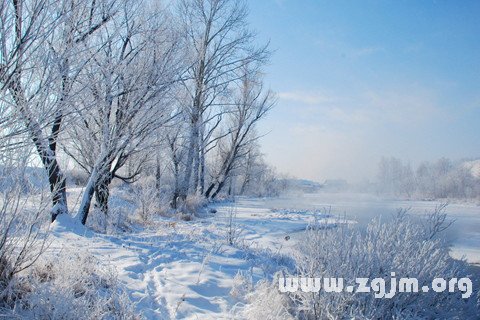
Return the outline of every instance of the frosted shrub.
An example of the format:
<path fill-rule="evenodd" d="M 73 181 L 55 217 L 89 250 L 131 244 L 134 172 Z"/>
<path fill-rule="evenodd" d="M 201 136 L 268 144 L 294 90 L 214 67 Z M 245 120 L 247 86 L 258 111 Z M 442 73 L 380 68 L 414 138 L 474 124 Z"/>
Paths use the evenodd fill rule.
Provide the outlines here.
<path fill-rule="evenodd" d="M 108 225 L 108 215 L 107 215 L 96 207 L 95 206 L 89 215 L 89 219 L 87 221 L 87 225 L 88 227 L 96 232 L 101 233 L 107 233 Z"/>
<path fill-rule="evenodd" d="M 24 278 L 23 285 L 25 292 L 18 301 L 15 309 L 18 316 L 33 319 L 137 319 L 134 313 L 133 305 L 128 296 L 119 286 L 115 271 L 112 267 L 105 266 L 91 255 L 74 253 L 60 253 L 55 255 L 52 254 L 44 257 L 30 274 Z"/>
<path fill-rule="evenodd" d="M 146 177 L 131 186 L 131 190 L 132 199 L 136 207 L 135 214 L 140 223 L 145 224 L 150 224 L 157 215 L 167 217 L 174 215 L 170 207 L 169 202 L 170 198 L 163 192 L 158 191 L 154 177 Z"/>
<path fill-rule="evenodd" d="M 230 295 L 234 298 L 238 300 L 243 301 L 248 294 L 253 290 L 253 281 L 251 273 L 250 275 L 249 275 L 244 272 L 240 271 L 239 271 L 234 278 L 232 288 L 230 292 Z"/>
<path fill-rule="evenodd" d="M 21 291 L 18 285 L 18 275 L 31 267 L 44 251 L 47 243 L 46 228 L 47 214 L 46 206 L 48 206 L 46 198 L 40 193 L 35 196 L 35 200 L 38 206 L 37 210 L 29 209 L 27 205 L 32 195 L 23 195 L 24 186 L 15 174 L 15 170 L 11 170 L 1 167 L 2 175 L 0 179 L 0 310 L 9 310 L 21 294 Z"/>
<path fill-rule="evenodd" d="M 135 184 L 132 189 L 135 197 L 135 202 L 137 206 L 136 214 L 140 218 L 141 222 L 145 223 L 151 220 L 153 214 L 157 212 L 159 207 L 160 199 L 158 199 L 158 193 L 155 187 L 154 181 L 151 179 L 147 179 Z"/>
<path fill-rule="evenodd" d="M 84 171 L 76 170 L 70 170 L 69 172 L 68 170 L 67 181 L 68 183 L 73 186 L 78 186 L 82 187 L 86 186 L 86 185 L 88 181 L 88 173 L 87 175 Z"/>
<path fill-rule="evenodd" d="M 232 246 L 237 244 L 241 235 L 244 230 L 238 225 L 237 218 L 237 209 L 236 207 L 232 205 L 228 210 L 226 218 L 227 218 L 226 233 L 226 235 L 227 243 Z"/>
<path fill-rule="evenodd" d="M 129 208 L 127 208 L 116 206 L 112 206 L 109 210 L 109 214 L 106 214 L 97 208 L 94 208 L 89 215 L 89 219 L 87 221 L 87 226 L 96 232 L 106 234 L 116 234 L 131 231 L 133 222 L 130 216 L 130 212 Z"/>
<path fill-rule="evenodd" d="M 199 215 L 202 208 L 206 206 L 207 202 L 207 201 L 203 195 L 188 195 L 184 203 L 183 204 L 183 208 L 182 208 L 184 212 L 193 215 Z"/>
<path fill-rule="evenodd" d="M 285 295 L 280 293 L 277 286 L 278 282 L 278 278 L 275 278 L 273 282 L 271 283 L 265 280 L 261 280 L 256 286 L 254 291 L 246 296 L 248 303 L 243 310 L 243 315 L 248 319 L 252 320 L 256 319 L 269 320 L 292 320 L 295 318 L 290 314 L 289 309 L 292 304 L 290 299 Z"/>
<path fill-rule="evenodd" d="M 315 225 L 307 230 L 305 240 L 300 242 L 296 251 L 296 270 L 292 277 L 344 278 L 344 287 L 351 285 L 356 286 L 355 278 L 384 278 L 386 283 L 386 292 L 390 291 L 391 272 L 395 272 L 395 279 L 413 277 L 418 279 L 419 288 L 425 285 L 431 286 L 432 279 L 440 277 L 446 279 L 468 277 L 466 262 L 453 260 L 449 255 L 449 249 L 438 235 L 433 238 L 427 224 L 419 223 L 402 210 L 392 221 L 384 222 L 377 220 L 372 221 L 365 230 L 351 227 L 343 227 L 328 229 Z M 436 293 L 431 290 L 427 293 L 398 293 L 390 299 L 376 299 L 373 293 L 327 293 L 322 290 L 317 293 L 300 292 L 284 294 L 294 306 L 290 311 L 298 319 L 389 319 L 401 318 L 432 319 L 461 319 L 471 317 L 479 312 L 476 299 L 477 292 L 474 284 L 474 292 L 469 299 L 462 299 L 460 291 Z M 274 281 L 272 290 L 278 290 L 278 282 Z M 278 308 L 285 308 L 286 304 L 282 303 Z"/>
<path fill-rule="evenodd" d="M 112 208 L 111 213 L 107 219 L 107 233 L 113 234 L 120 232 L 131 232 L 133 228 L 133 223 L 130 209 L 126 207 L 119 207 L 121 206 Z"/>

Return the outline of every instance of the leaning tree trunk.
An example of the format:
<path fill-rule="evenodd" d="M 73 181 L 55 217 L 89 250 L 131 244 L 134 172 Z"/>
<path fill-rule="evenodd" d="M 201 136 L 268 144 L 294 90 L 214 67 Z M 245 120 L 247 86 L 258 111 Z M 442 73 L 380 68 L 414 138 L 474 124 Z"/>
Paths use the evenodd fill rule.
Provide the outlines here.
<path fill-rule="evenodd" d="M 219 177 L 217 180 L 217 184 L 215 184 L 215 183 L 211 185 L 210 192 L 212 192 L 215 187 L 216 186 L 217 186 L 215 190 L 211 195 L 212 200 L 216 198 L 216 197 L 220 192 L 223 188 L 227 179 L 228 179 L 232 169 L 235 158 L 231 157 L 232 158 L 229 158 L 226 166 L 224 171 L 223 172 Z"/>
<path fill-rule="evenodd" d="M 90 174 L 87 184 L 83 193 L 82 200 L 79 209 L 75 218 L 85 225 L 87 220 L 93 196 L 100 183 L 103 185 L 102 188 L 106 187 L 107 193 L 108 191 L 108 186 L 111 181 L 110 165 L 106 165 L 110 162 L 107 157 L 101 157 L 101 160 L 94 166 L 92 171 Z M 101 196 L 104 198 L 99 202 L 102 203 L 103 202 L 107 204 L 107 210 L 108 208 L 108 193 L 105 197 L 105 193 L 101 193 Z M 106 202 L 102 201 L 106 198 Z M 104 190 L 100 191 L 104 192 Z"/>
<path fill-rule="evenodd" d="M 50 141 L 50 144 L 46 144 L 43 139 L 39 125 L 31 119 L 27 118 L 27 126 L 32 139 L 45 169 L 47 173 L 52 200 L 51 221 L 53 222 L 59 214 L 68 213 L 66 189 L 66 179 L 58 163 L 55 150 L 56 145 L 56 141 L 54 142 Z"/>
<path fill-rule="evenodd" d="M 79 209 L 77 213 L 76 218 L 78 220 L 84 225 L 86 223 L 90 208 L 92 198 L 95 190 L 95 186 L 98 178 L 98 172 L 95 167 L 88 180 L 87 184 L 83 193 L 82 200 Z"/>
<path fill-rule="evenodd" d="M 205 196 L 207 199 L 210 198 L 210 195 L 216 185 L 216 182 L 212 182 L 208 188 L 207 189 L 205 193 Z"/>
<path fill-rule="evenodd" d="M 226 158 L 222 165 L 220 172 L 217 177 L 210 185 L 205 194 L 206 198 L 214 199 L 222 189 L 224 185 L 227 178 L 228 178 L 234 162 L 236 153 L 238 152 L 238 146 L 233 149 L 231 154 Z"/>
<path fill-rule="evenodd" d="M 211 196 L 211 198 L 212 200 L 216 198 L 216 197 L 222 189 L 225 184 L 225 180 L 222 180 L 218 185 L 217 189 L 216 190 Z"/>

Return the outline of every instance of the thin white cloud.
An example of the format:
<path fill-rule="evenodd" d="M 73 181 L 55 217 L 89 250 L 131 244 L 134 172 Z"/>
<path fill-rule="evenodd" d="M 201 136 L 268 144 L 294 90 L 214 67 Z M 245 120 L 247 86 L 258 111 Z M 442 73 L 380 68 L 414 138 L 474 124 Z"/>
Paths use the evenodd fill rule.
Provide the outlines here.
<path fill-rule="evenodd" d="M 368 106 L 372 115 L 377 116 L 379 121 L 410 124 L 420 124 L 426 121 L 432 121 L 438 118 L 446 118 L 444 112 L 440 106 L 437 97 L 434 93 L 418 88 L 403 88 L 402 90 L 388 91 L 386 92 L 370 91 L 365 94 L 365 102 Z"/>
<path fill-rule="evenodd" d="M 318 105 L 320 104 L 331 103 L 335 101 L 335 99 L 327 95 L 316 92 L 300 91 L 291 91 L 289 92 L 282 92 L 278 93 L 279 99 L 287 101 L 299 103 L 309 105 Z"/>
<path fill-rule="evenodd" d="M 369 90 L 359 93 L 329 94 L 305 90 L 282 92 L 277 95 L 288 106 L 294 106 L 296 114 L 303 117 L 310 122 L 315 120 L 332 125 L 344 124 L 369 125 L 373 123 L 395 123 L 416 125 L 437 119 L 445 119 L 447 116 L 441 106 L 438 94 L 425 89 L 413 86 L 408 86 L 393 90 Z"/>
<path fill-rule="evenodd" d="M 325 115 L 329 118 L 327 119 L 347 124 L 364 124 L 370 122 L 372 118 L 370 113 L 363 109 L 358 109 L 348 110 L 344 108 L 338 107 L 332 107 L 325 111 Z"/>

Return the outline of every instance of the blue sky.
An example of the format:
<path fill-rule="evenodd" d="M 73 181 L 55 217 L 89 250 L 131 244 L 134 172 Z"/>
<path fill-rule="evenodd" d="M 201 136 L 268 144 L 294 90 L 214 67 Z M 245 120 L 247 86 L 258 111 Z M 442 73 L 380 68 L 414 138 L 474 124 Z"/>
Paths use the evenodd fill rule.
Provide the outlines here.
<path fill-rule="evenodd" d="M 266 71 L 266 84 L 278 94 L 278 104 L 267 120 L 260 126 L 260 132 L 270 132 L 261 142 L 268 161 L 280 171 L 299 177 L 321 181 L 328 178 L 344 178 L 355 181 L 374 177 L 380 156 L 396 156 L 415 165 L 423 160 L 434 160 L 443 156 L 455 159 L 480 157 L 480 1 L 366 1 L 274 0 L 249 0 L 250 14 L 249 18 L 250 26 L 257 31 L 260 42 L 270 40 L 271 47 L 275 52 Z"/>

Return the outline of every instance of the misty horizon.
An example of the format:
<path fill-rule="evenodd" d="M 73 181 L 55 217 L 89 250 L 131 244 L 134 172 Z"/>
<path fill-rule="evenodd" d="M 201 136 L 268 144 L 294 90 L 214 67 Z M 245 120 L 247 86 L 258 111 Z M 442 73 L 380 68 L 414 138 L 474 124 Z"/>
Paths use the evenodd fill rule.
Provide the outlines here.
<path fill-rule="evenodd" d="M 416 166 L 425 161 L 435 161 L 443 157 L 456 161 L 480 158 L 480 132 L 477 127 L 480 119 L 480 44 L 477 40 L 480 29 L 477 19 L 480 8 L 479 2 L 465 2 L 460 5 L 452 2 L 382 2 L 366 1 L 359 3 L 314 1 L 269 0 L 265 1 L 250 1 L 250 26 L 258 32 L 261 41 L 269 41 L 274 53 L 266 71 L 266 85 L 276 92 L 278 101 L 276 108 L 259 127 L 259 131 L 266 136 L 260 141 L 267 160 L 281 172 L 297 177 L 318 181 L 329 179 L 344 179 L 355 182 L 374 178 L 377 167 L 382 157 L 395 157 Z"/>

